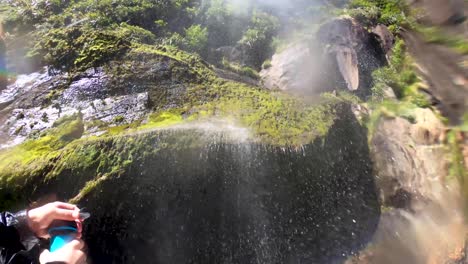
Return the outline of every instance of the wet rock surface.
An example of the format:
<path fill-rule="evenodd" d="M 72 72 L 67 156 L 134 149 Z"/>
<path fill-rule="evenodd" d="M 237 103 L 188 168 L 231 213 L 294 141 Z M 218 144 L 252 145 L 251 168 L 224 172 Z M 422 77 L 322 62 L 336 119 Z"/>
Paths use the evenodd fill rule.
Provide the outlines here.
<path fill-rule="evenodd" d="M 106 75 L 102 69 L 92 69 L 73 80 L 68 84 L 67 75 L 49 75 L 46 70 L 28 75 L 19 76 L 16 82 L 0 93 L 0 101 L 3 101 L 5 106 L 3 119 L 4 121 L 0 127 L 0 141 L 4 147 L 19 144 L 30 136 L 52 127 L 55 122 L 62 117 L 69 116 L 77 113 L 81 113 L 85 122 L 90 122 L 97 120 L 109 125 L 115 125 L 115 120 L 118 116 L 123 123 L 129 123 L 142 118 L 148 113 L 148 92 L 113 96 Z"/>
<path fill-rule="evenodd" d="M 187 88 L 184 81 L 192 77 L 186 66 L 182 65 L 177 67 L 170 59 L 147 56 L 146 58 L 129 58 L 125 63 L 119 62 L 111 62 L 105 67 L 94 68 L 72 75 L 67 73 L 55 72 L 45 67 L 42 71 L 26 75 L 19 75 L 14 83 L 0 93 L 0 122 L 0 146 L 5 147 L 19 144 L 29 137 L 36 135 L 53 126 L 54 122 L 65 116 L 81 113 L 86 124 L 87 132 L 94 133 L 100 133 L 100 129 L 112 126 L 127 124 L 144 119 L 151 112 L 154 107 L 177 107 L 185 94 Z"/>
<path fill-rule="evenodd" d="M 102 181 L 95 190 L 81 199 L 80 206 L 94 213 L 86 224 L 86 240 L 89 246 L 91 259 L 96 263 L 141 263 L 150 259 L 154 263 L 329 263 L 338 262 L 365 245 L 375 230 L 380 213 L 365 133 L 349 110 L 334 126 L 326 137 L 301 148 L 282 148 L 246 142 L 226 141 L 227 135 L 201 130 L 170 130 L 149 134 L 115 139 L 98 143 L 102 153 L 116 155 L 129 152 L 134 159 L 119 176 Z M 65 171 L 44 185 L 34 189 L 33 196 L 54 191 L 61 197 L 69 199 L 84 178 L 88 178 L 89 166 L 82 170 Z"/>

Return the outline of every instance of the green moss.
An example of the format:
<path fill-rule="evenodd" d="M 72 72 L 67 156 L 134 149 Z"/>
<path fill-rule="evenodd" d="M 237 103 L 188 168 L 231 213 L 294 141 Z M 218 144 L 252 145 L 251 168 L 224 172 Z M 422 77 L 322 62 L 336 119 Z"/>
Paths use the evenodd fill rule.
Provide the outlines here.
<path fill-rule="evenodd" d="M 462 141 L 457 137 L 462 133 L 458 129 L 454 129 L 447 134 L 447 140 L 451 155 L 451 159 L 449 173 L 450 177 L 458 179 L 461 183 L 461 185 L 466 193 L 468 194 L 468 176 L 466 167 L 464 161 L 464 157 L 462 147 Z"/>
<path fill-rule="evenodd" d="M 467 133 L 468 131 L 468 113 L 465 113 L 463 117 L 463 121 L 460 127 L 461 131 Z"/>
<path fill-rule="evenodd" d="M 104 177 L 101 177 L 95 180 L 88 181 L 81 191 L 80 191 L 78 195 L 69 200 L 70 203 L 75 204 L 79 202 L 84 197 L 88 194 L 90 193 L 98 187 L 100 183 L 101 183 L 108 178 Z"/>
<path fill-rule="evenodd" d="M 81 115 L 74 115 L 60 119 L 55 123 L 53 128 L 49 130 L 43 135 L 37 139 L 31 139 L 27 141 L 19 146 L 0 152 L 0 171 L 6 172 L 8 168 L 13 168 L 16 166 L 25 166 L 36 160 L 43 160 L 47 161 L 50 157 L 56 156 L 56 151 L 62 148 L 70 142 L 79 138 L 82 136 L 84 129 Z"/>
<path fill-rule="evenodd" d="M 139 129 L 160 128 L 167 127 L 173 125 L 178 124 L 183 122 L 183 119 L 181 115 L 175 111 L 170 112 L 168 111 L 163 111 L 165 112 L 154 113 L 149 116 L 148 121 L 147 123 L 139 127 Z"/>
<path fill-rule="evenodd" d="M 141 126 L 141 120 L 139 120 L 128 124 L 106 127 L 105 130 L 107 130 L 108 134 L 109 135 L 113 136 L 114 135 L 119 135 L 134 131 L 136 131 L 137 128 Z"/>
<path fill-rule="evenodd" d="M 309 143 L 318 136 L 322 136 L 326 134 L 329 127 L 333 124 L 335 117 L 335 106 L 344 99 L 331 100 L 323 97 L 322 102 L 314 105 L 310 105 L 294 97 L 281 93 L 273 93 L 269 91 L 234 82 L 227 82 L 219 81 L 208 86 L 195 86 L 190 89 L 192 103 L 191 112 L 200 118 L 213 117 L 226 118 L 237 122 L 241 125 L 252 129 L 253 133 L 262 141 L 277 145 L 295 145 Z M 214 99 L 201 105 L 197 104 L 201 99 L 201 95 Z"/>
<path fill-rule="evenodd" d="M 199 56 L 182 51 L 174 47 L 170 46 L 155 46 L 147 45 L 143 44 L 133 43 L 132 48 L 129 55 L 137 58 L 152 55 L 168 58 L 177 62 L 181 65 L 186 67 L 189 71 L 193 72 L 196 76 L 191 81 L 195 82 L 203 80 L 204 81 L 211 81 L 217 78 L 216 76 L 208 64 L 202 60 Z M 202 80 L 197 80 L 196 77 L 200 78 Z"/>
<path fill-rule="evenodd" d="M 125 117 L 123 116 L 116 116 L 115 118 L 114 116 L 113 122 L 117 124 L 123 123 L 125 121 Z"/>
<path fill-rule="evenodd" d="M 250 67 L 245 66 L 243 67 L 235 63 L 232 63 L 227 60 L 223 58 L 222 63 L 224 69 L 234 72 L 241 75 L 249 77 L 255 79 L 259 79 L 260 77 L 258 72 Z"/>
<path fill-rule="evenodd" d="M 262 69 L 268 69 L 272 67 L 272 61 L 270 60 L 266 60 L 262 65 Z"/>

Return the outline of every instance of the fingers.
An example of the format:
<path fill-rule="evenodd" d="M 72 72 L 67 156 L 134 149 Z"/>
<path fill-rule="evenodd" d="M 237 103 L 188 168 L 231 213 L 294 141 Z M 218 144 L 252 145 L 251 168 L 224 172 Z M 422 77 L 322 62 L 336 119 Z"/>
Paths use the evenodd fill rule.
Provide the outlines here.
<path fill-rule="evenodd" d="M 87 262 L 86 263 L 87 259 L 87 255 L 82 251 L 80 251 L 76 253 L 78 257 L 78 259 L 76 263 L 79 264 L 86 264 Z"/>
<path fill-rule="evenodd" d="M 58 202 L 54 202 L 53 205 L 57 208 L 72 210 L 78 209 L 76 205 L 66 203 L 57 201 Z"/>
<path fill-rule="evenodd" d="M 56 208 L 54 210 L 54 216 L 53 218 L 61 220 L 67 220 L 71 221 L 75 220 L 79 218 L 79 210 L 80 209 L 76 208 L 72 210 L 68 209 Z"/>
<path fill-rule="evenodd" d="M 87 260 L 87 256 L 85 252 L 84 254 L 84 252 L 80 250 L 77 254 L 78 254 L 79 258 L 79 261 L 78 259 L 77 263 L 84 264 L 85 264 Z"/>
<path fill-rule="evenodd" d="M 82 234 L 82 232 L 83 226 L 81 221 L 77 220 L 74 222 L 76 222 L 77 228 L 78 229 L 77 234 L 77 238 L 81 238 Z"/>
<path fill-rule="evenodd" d="M 46 249 L 42 251 L 40 255 L 39 260 L 41 264 L 43 263 L 47 263 L 47 261 L 49 258 L 50 253 L 49 250 Z"/>
<path fill-rule="evenodd" d="M 70 247 L 76 250 L 82 250 L 84 248 L 84 244 L 83 240 L 79 239 L 74 239 L 65 246 Z"/>

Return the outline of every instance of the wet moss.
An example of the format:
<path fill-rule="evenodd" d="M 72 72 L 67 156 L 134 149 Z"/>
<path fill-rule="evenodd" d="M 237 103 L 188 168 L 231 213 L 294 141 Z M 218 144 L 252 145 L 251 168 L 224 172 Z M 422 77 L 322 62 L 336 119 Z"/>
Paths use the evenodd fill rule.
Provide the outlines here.
<path fill-rule="evenodd" d="M 148 121 L 147 123 L 137 128 L 140 130 L 142 130 L 150 128 L 161 128 L 182 123 L 184 121 L 182 116 L 176 111 L 165 111 L 158 113 L 154 113 L 149 116 Z"/>
<path fill-rule="evenodd" d="M 82 138 L 85 125 L 80 114 L 62 119 L 55 123 L 54 127 L 36 139 L 32 139 L 16 147 L 0 152 L 0 177 L 2 189 L 0 199 L 11 197 L 12 190 L 19 190 L 26 197 L 56 190 L 62 198 L 80 200 L 97 187 L 107 178 L 117 177 L 143 157 L 154 155 L 161 148 L 177 148 L 199 144 L 196 138 L 204 135 L 170 137 L 163 145 L 154 145 L 157 137 L 150 132 L 143 135 L 124 135 L 155 128 L 164 128 L 186 122 L 206 121 L 213 119 L 224 119 L 243 127 L 250 128 L 254 139 L 260 142 L 278 146 L 298 146 L 311 143 L 318 138 L 326 136 L 338 116 L 337 111 L 343 104 L 356 103 L 355 98 L 345 94 L 333 95 L 326 95 L 318 103 L 309 103 L 297 97 L 218 78 L 210 66 L 197 56 L 171 47 L 132 43 L 122 56 L 106 58 L 104 69 L 109 76 L 123 81 L 121 86 L 116 82 L 116 94 L 121 89 L 126 89 L 128 83 L 142 84 L 142 80 L 152 85 L 149 89 L 162 99 L 154 100 L 154 112 L 145 120 L 140 120 L 129 124 L 106 127 L 100 122 L 88 122 L 86 127 L 97 127 L 108 130 L 103 136 Z M 177 103 L 168 104 L 164 81 L 186 87 L 185 91 L 177 96 Z M 84 60 L 77 60 L 81 54 L 72 54 L 75 62 L 83 66 L 97 66 L 105 61 L 87 59 L 96 57 L 92 54 L 83 53 Z M 168 65 L 166 73 L 162 76 L 156 76 L 147 69 L 148 65 Z M 116 118 L 115 123 L 121 123 L 121 118 Z M 59 189 L 63 185 L 69 186 L 68 189 Z M 60 42 L 64 48 L 71 48 Z"/>
<path fill-rule="evenodd" d="M 195 55 L 184 52 L 172 47 L 134 44 L 122 63 L 105 68 L 109 75 L 125 79 L 124 83 L 141 83 L 141 80 L 152 81 L 154 77 L 147 65 L 158 65 L 164 69 L 154 81 L 154 86 L 149 88 L 150 105 L 156 110 L 147 119 L 135 124 L 111 127 L 107 130 L 113 135 L 133 132 L 131 131 L 165 127 L 185 122 L 212 119 L 227 119 L 239 125 L 252 129 L 254 136 L 258 137 L 260 141 L 278 145 L 297 145 L 310 143 L 318 136 L 324 136 L 336 117 L 334 110 L 335 105 L 341 102 L 357 103 L 355 98 L 341 94 L 334 98 L 325 96 L 319 103 L 307 103 L 299 98 L 279 92 L 274 92 L 240 83 L 224 80 L 216 76 L 209 65 Z M 177 100 L 169 103 L 167 82 L 185 86 L 185 91 L 177 95 Z M 141 66 L 138 61 L 145 61 Z"/>
<path fill-rule="evenodd" d="M 8 168 L 14 168 L 28 166 L 34 161 L 39 160 L 47 160 L 56 155 L 56 151 L 59 150 L 69 143 L 82 137 L 84 130 L 84 126 L 81 115 L 77 114 L 63 118 L 57 121 L 52 128 L 38 138 L 28 140 L 24 143 L 16 147 L 5 150 L 0 153 L 0 175 L 4 175 L 8 170 Z"/>
<path fill-rule="evenodd" d="M 212 116 L 227 118 L 239 123 L 241 125 L 252 129 L 255 135 L 265 142 L 281 145 L 295 145 L 304 144 L 310 142 L 317 136 L 322 136 L 327 133 L 328 129 L 333 123 L 335 116 L 333 103 L 326 101 L 316 105 L 310 106 L 298 99 L 281 93 L 274 93 L 258 88 L 254 88 L 243 84 L 231 82 L 218 82 L 208 87 L 204 86 L 193 87 L 191 91 L 194 98 L 192 111 L 202 117 Z M 202 100 L 206 96 L 213 99 L 201 105 L 196 105 L 197 101 Z"/>
<path fill-rule="evenodd" d="M 207 142 L 213 135 L 200 131 L 194 131 L 190 133 L 174 133 L 170 131 L 159 131 L 149 133 L 127 136 L 87 137 L 70 142 L 60 149 L 54 149 L 45 142 L 38 140 L 33 142 L 43 144 L 43 148 L 40 153 L 32 153 L 30 149 L 24 149 L 30 142 L 1 153 L 2 157 L 14 154 L 18 160 L 20 154 L 22 159 L 30 157 L 20 163 L 4 163 L 3 158 L 0 167 L 0 183 L 2 187 L 0 191 L 0 197 L 3 202 L 0 206 L 7 206 L 11 204 L 26 204 L 25 199 L 33 199 L 54 191 L 60 199 L 78 201 L 84 198 L 89 193 L 99 186 L 102 181 L 115 177 L 119 177 L 130 170 L 132 166 L 138 166 L 142 159 L 156 155 L 161 149 L 172 150 L 189 147 L 199 147 Z M 162 118 L 162 114 L 157 118 Z M 36 154 L 32 157 L 28 155 Z"/>

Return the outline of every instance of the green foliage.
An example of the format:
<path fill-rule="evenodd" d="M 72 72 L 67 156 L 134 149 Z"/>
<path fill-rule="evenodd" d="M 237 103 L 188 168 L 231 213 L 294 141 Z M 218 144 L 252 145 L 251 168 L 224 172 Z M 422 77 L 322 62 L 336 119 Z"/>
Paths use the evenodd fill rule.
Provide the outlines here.
<path fill-rule="evenodd" d="M 15 31 L 24 32 L 32 30 L 38 25 L 45 22 L 51 18 L 59 14 L 70 4 L 70 0 L 39 0 L 35 1 L 21 0 L 11 0 L 0 3 L 0 17 L 4 17 L 3 18 L 7 31 L 11 32 Z"/>
<path fill-rule="evenodd" d="M 100 1 L 90 0 L 77 1 L 73 0 L 40 0 L 36 1 L 16 0 L 9 0 L 8 4 L 0 3 L 0 16 L 5 22 L 6 30 L 20 37 L 24 37 L 24 33 L 31 37 L 31 50 L 27 51 L 28 56 L 60 69 L 69 70 L 80 70 L 86 67 L 93 67 L 101 65 L 125 52 L 132 42 L 147 44 L 154 44 L 157 40 L 155 33 L 162 36 L 168 30 L 175 31 L 182 30 L 191 24 L 187 13 L 196 3 L 186 0 L 161 1 L 147 0 L 104 0 Z"/>
<path fill-rule="evenodd" d="M 226 1 L 222 0 L 209 0 L 204 8 L 203 4 L 199 16 L 203 26 L 207 27 L 209 33 L 208 40 L 208 47 L 217 48 L 223 46 L 229 46 L 234 44 L 242 37 L 242 33 L 248 25 L 250 17 L 246 14 L 235 13 L 234 7 Z"/>
<path fill-rule="evenodd" d="M 272 43 L 273 39 L 277 32 L 279 28 L 279 19 L 267 13 L 257 11 L 253 13 L 252 20 L 251 24 L 239 42 L 241 44 L 247 46 L 247 53 L 250 60 L 250 64 L 255 66 L 259 68 L 266 59 L 271 56 L 271 54 L 273 51 L 272 47 Z"/>
<path fill-rule="evenodd" d="M 230 62 L 223 58 L 222 63 L 223 67 L 228 70 L 244 76 L 246 76 L 255 79 L 259 79 L 260 77 L 259 73 L 255 70 L 250 67 L 246 66 L 243 67 L 239 65 L 234 63 L 230 63 Z"/>
<path fill-rule="evenodd" d="M 373 95 L 373 99 L 378 101 L 383 99 L 383 90 L 388 87 L 393 89 L 398 98 L 403 98 L 413 92 L 414 92 L 414 86 L 419 81 L 415 72 L 414 71 L 410 57 L 407 55 L 404 41 L 401 39 L 397 39 L 391 55 L 389 66 L 377 70 L 373 73 L 374 85 L 372 89 Z"/>
<path fill-rule="evenodd" d="M 192 25 L 192 26 L 186 29 L 185 32 L 185 36 L 188 47 L 189 50 L 192 51 L 196 52 L 200 54 L 206 49 L 208 40 L 208 33 L 207 28 L 204 28 L 199 25 Z"/>
<path fill-rule="evenodd" d="M 409 12 L 408 3 L 404 0 L 378 0 L 374 1 L 366 0 L 351 0 L 345 13 L 351 16 L 364 25 L 370 27 L 379 24 L 385 24 L 395 33 L 399 31 L 403 27 L 411 27 L 414 23 L 413 18 L 407 15 Z"/>
<path fill-rule="evenodd" d="M 266 60 L 262 65 L 262 69 L 268 69 L 272 67 L 272 61 L 270 60 Z"/>
<path fill-rule="evenodd" d="M 143 28 L 137 26 L 133 26 L 124 22 L 122 23 L 121 23 L 119 27 L 117 27 L 113 30 L 115 34 L 129 41 L 147 44 L 151 44 L 155 43 L 156 39 L 156 36 L 150 31 Z"/>
<path fill-rule="evenodd" d="M 56 68 L 68 70 L 75 69 L 85 69 L 102 65 L 104 63 L 121 55 L 130 47 L 130 43 L 122 34 L 118 34 L 114 31 L 99 31 L 87 28 L 70 27 L 72 28 L 62 28 L 50 30 L 49 33 L 41 37 L 35 47 L 34 54 L 42 54 L 46 63 Z"/>
<path fill-rule="evenodd" d="M 147 0 L 102 0 L 98 1 L 88 0 L 86 1 L 77 1 L 73 8 L 73 12 L 78 12 L 86 16 L 95 21 L 96 24 L 101 27 L 107 27 L 115 24 L 119 24 L 123 22 L 149 30 L 153 32 L 157 32 L 159 28 L 155 21 L 165 21 L 169 24 L 178 20 L 178 18 L 186 16 L 186 7 L 190 7 L 192 3 L 187 0 L 161 1 Z"/>

